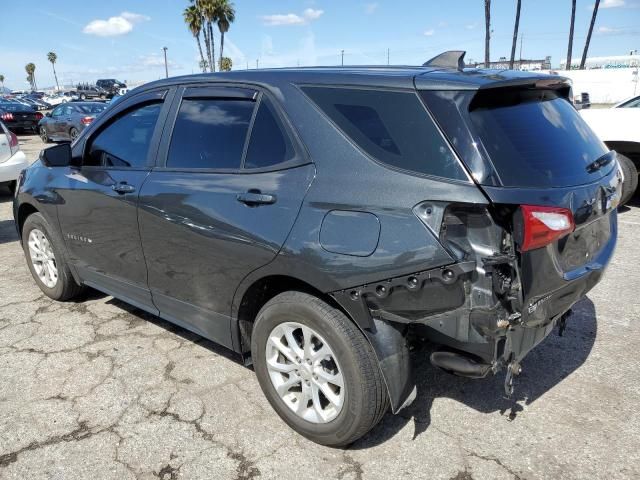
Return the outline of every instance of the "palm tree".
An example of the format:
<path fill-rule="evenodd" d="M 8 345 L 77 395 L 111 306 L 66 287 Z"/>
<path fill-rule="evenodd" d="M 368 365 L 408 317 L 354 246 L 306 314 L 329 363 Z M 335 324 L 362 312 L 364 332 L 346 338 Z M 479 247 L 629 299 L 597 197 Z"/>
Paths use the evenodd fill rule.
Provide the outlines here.
<path fill-rule="evenodd" d="M 2 90 L 4 93 L 4 82 L 5 78 L 4 75 L 0 74 L 0 83 L 2 86 Z"/>
<path fill-rule="evenodd" d="M 572 12 L 571 17 L 568 47 L 566 65 L 566 70 L 570 70 L 571 68 L 572 47 L 573 43 L 574 27 L 575 20 L 576 0 L 572 0 Z"/>
<path fill-rule="evenodd" d="M 56 70 L 55 69 L 55 64 L 57 60 L 57 56 L 55 52 L 52 51 L 47 54 L 47 60 L 51 62 L 52 66 L 57 89 L 57 90 L 61 89 L 59 87 Z"/>
<path fill-rule="evenodd" d="M 596 0 L 594 6 L 593 12 L 589 29 L 580 65 L 580 70 L 584 70 L 587 55 L 590 44 L 592 34 L 597 15 L 599 6 L 600 0 Z"/>
<path fill-rule="evenodd" d="M 514 27 L 514 32 L 513 36 L 511 53 L 509 65 L 509 69 L 513 70 L 515 56 L 515 52 L 517 43 L 519 24 L 520 18 L 521 4 L 521 0 L 517 0 L 516 15 Z"/>
<path fill-rule="evenodd" d="M 206 62 L 204 56 L 200 39 L 200 35 L 202 28 L 202 17 L 197 7 L 192 5 L 186 8 L 183 13 L 184 20 L 193 36 L 197 42 L 201 59 L 200 65 L 202 66 L 203 72 L 206 72 Z"/>
<path fill-rule="evenodd" d="M 36 67 L 34 63 L 29 63 L 25 66 L 25 70 L 28 75 L 27 80 L 30 84 L 32 90 L 36 90 L 37 86 L 35 78 L 35 71 Z"/>
<path fill-rule="evenodd" d="M 200 10 L 202 13 L 205 21 L 203 25 L 208 36 L 209 40 L 210 48 L 208 61 L 209 61 L 211 71 L 215 72 L 216 68 L 215 57 L 215 43 L 212 24 L 217 22 L 216 0 L 196 0 L 196 4 L 200 3 Z"/>
<path fill-rule="evenodd" d="M 484 0 L 485 10 L 485 68 L 489 68 L 490 62 L 490 34 L 491 36 L 490 27 L 490 16 L 491 0 Z"/>
<path fill-rule="evenodd" d="M 228 57 L 221 57 L 220 60 L 220 71 L 231 71 L 232 67 L 232 59 Z"/>
<path fill-rule="evenodd" d="M 233 3 L 227 0 L 216 0 L 216 12 L 218 19 L 217 23 L 221 35 L 220 44 L 220 70 L 222 70 L 222 64 L 224 44 L 224 39 L 225 33 L 229 31 L 230 23 L 234 23 L 235 17 L 235 11 Z"/>

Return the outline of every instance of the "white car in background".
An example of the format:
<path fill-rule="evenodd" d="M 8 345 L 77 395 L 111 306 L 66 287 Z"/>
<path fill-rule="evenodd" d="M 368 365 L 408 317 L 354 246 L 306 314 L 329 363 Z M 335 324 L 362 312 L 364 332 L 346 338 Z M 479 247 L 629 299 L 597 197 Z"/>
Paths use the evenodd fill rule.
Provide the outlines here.
<path fill-rule="evenodd" d="M 611 108 L 580 110 L 581 115 L 592 129 L 607 146 L 618 153 L 618 160 L 623 172 L 624 180 L 621 204 L 626 203 L 632 197 L 638 186 L 638 173 L 640 169 L 640 95 L 623 101 Z"/>
<path fill-rule="evenodd" d="M 8 130 L 4 124 L 0 121 L 0 185 L 6 185 L 13 192 L 15 188 L 16 182 L 22 170 L 27 168 L 29 164 L 24 154 L 20 149 L 18 139 L 16 135 Z"/>

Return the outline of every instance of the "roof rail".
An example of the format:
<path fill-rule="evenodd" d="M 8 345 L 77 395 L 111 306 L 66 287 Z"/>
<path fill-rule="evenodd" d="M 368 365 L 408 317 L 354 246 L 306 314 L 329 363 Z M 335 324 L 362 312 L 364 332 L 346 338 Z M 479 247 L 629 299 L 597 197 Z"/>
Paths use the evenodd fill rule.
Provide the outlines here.
<path fill-rule="evenodd" d="M 432 58 L 423 64 L 423 66 L 428 67 L 436 67 L 454 69 L 461 71 L 465 68 L 464 57 L 467 51 L 457 51 L 447 51 L 440 54 Z"/>

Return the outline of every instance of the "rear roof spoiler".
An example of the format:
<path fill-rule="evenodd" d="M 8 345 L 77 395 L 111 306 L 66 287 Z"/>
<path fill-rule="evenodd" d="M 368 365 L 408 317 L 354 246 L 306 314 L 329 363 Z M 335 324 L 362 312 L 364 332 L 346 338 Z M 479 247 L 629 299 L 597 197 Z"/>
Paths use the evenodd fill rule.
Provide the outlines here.
<path fill-rule="evenodd" d="M 444 52 L 432 58 L 423 64 L 424 67 L 429 67 L 454 69 L 461 71 L 465 68 L 464 57 L 467 51 L 460 51 L 454 50 Z"/>

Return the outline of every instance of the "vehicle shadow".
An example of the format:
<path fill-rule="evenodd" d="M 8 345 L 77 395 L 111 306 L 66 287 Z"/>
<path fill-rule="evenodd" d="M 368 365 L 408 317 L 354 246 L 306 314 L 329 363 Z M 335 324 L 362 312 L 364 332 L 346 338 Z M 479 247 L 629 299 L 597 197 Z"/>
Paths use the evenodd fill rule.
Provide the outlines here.
<path fill-rule="evenodd" d="M 430 413 L 434 400 L 441 397 L 453 399 L 482 413 L 500 412 L 509 421 L 516 421 L 523 410 L 523 405 L 529 405 L 562 381 L 583 364 L 593 348 L 597 331 L 595 306 L 590 299 L 586 298 L 576 304 L 562 337 L 555 330 L 522 361 L 522 373 L 515 379 L 515 392 L 511 399 L 506 398 L 504 392 L 504 371 L 481 380 L 466 379 L 449 374 L 431 365 L 428 358 L 436 346 L 429 344 L 418 345 L 412 353 L 413 377 L 417 384 L 417 398 L 412 404 L 400 412 L 395 420 L 389 413 L 382 422 L 367 435 L 352 445 L 350 449 L 366 449 L 380 444 L 393 437 L 411 421 L 414 425 L 414 439 L 429 428 L 431 422 Z"/>

